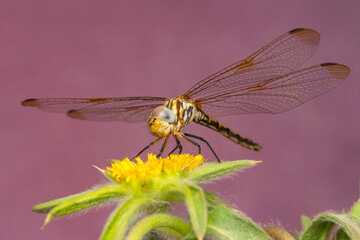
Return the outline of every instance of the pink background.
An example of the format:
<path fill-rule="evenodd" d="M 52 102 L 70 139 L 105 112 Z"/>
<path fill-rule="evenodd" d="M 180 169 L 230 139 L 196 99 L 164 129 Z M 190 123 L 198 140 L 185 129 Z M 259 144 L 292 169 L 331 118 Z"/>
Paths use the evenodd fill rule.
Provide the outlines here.
<path fill-rule="evenodd" d="M 288 231 L 299 230 L 301 213 L 312 216 L 329 208 L 338 211 L 349 208 L 358 198 L 360 159 L 360 86 L 359 82 L 360 8 L 359 1 L 218 1 L 63 1 L 14 1 L 2 0 L 0 10 L 0 36 L 1 122 L 0 147 L 2 166 L 0 170 L 1 200 L 0 239 L 97 239 L 112 207 L 89 212 L 80 216 L 56 220 L 40 231 L 45 215 L 31 214 L 30 209 L 35 204 L 82 191 L 100 182 L 103 177 L 90 165 L 107 166 L 105 159 L 131 157 L 140 149 L 154 139 L 147 131 L 145 124 L 87 122 L 70 119 L 66 115 L 52 114 L 20 106 L 22 99 L 46 97 L 94 97 L 139 96 L 143 95 L 172 97 L 183 93 L 199 80 L 249 55 L 284 32 L 299 27 L 313 28 L 321 34 L 321 43 L 316 53 L 304 66 L 331 61 L 348 65 L 353 71 L 346 81 L 334 90 L 291 111 L 277 115 L 230 116 L 219 119 L 224 124 L 263 145 L 263 151 L 258 154 L 234 144 L 217 133 L 193 123 L 184 130 L 204 137 L 210 142 L 220 157 L 225 160 L 250 159 L 263 160 L 263 164 L 235 176 L 208 186 L 258 223 L 280 222 Z M 196 153 L 195 148 L 184 142 L 185 150 Z M 204 145 L 204 156 L 214 158 Z"/>

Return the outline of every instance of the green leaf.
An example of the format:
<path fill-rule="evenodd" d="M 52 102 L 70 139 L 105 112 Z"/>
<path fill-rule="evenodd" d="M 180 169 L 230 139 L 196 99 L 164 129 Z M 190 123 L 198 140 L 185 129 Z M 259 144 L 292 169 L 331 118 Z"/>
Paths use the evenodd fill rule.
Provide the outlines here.
<path fill-rule="evenodd" d="M 311 219 L 308 217 L 304 215 L 301 215 L 302 231 L 300 232 L 295 231 L 294 234 L 296 237 L 296 239 L 301 239 L 302 234 L 307 228 L 311 223 Z"/>
<path fill-rule="evenodd" d="M 351 211 L 351 215 L 355 216 L 360 219 L 360 198 L 354 205 Z"/>
<path fill-rule="evenodd" d="M 180 239 L 183 240 L 197 240 L 197 238 L 194 232 L 192 230 L 188 235 Z"/>
<path fill-rule="evenodd" d="M 188 209 L 190 218 L 190 222 L 195 233 L 198 239 L 203 239 L 206 231 L 207 215 L 208 215 L 207 208 L 207 203 L 204 192 L 200 187 L 185 182 L 179 181 L 181 182 L 169 184 L 165 186 L 162 190 L 164 192 L 168 195 L 175 195 L 179 192 L 183 196 Z"/>
<path fill-rule="evenodd" d="M 262 240 L 271 240 L 271 238 L 258 226 L 248 219 L 239 216 L 225 206 L 220 206 L 209 214 L 207 230 L 206 234 L 215 238 L 219 240 L 237 240 L 241 239 Z"/>
<path fill-rule="evenodd" d="M 201 182 L 210 179 L 218 177 L 238 170 L 243 169 L 254 166 L 255 165 L 261 162 L 262 161 L 242 160 L 237 160 L 239 161 L 222 162 L 224 163 L 216 164 L 206 164 L 199 168 L 195 170 L 190 174 L 189 179 L 197 182 Z"/>
<path fill-rule="evenodd" d="M 194 185 L 189 185 L 185 187 L 183 192 L 185 196 L 185 201 L 189 211 L 190 219 L 191 224 L 195 232 L 198 239 L 203 239 L 204 236 L 206 231 L 207 215 L 208 214 L 206 201 L 204 193 L 201 188 L 198 187 Z"/>
<path fill-rule="evenodd" d="M 76 197 L 78 197 L 88 193 L 90 191 L 86 191 L 84 192 L 68 196 L 61 198 L 56 199 L 48 202 L 39 204 L 35 206 L 31 209 L 33 212 L 40 213 L 48 213 L 50 210 L 58 205 L 63 203 Z"/>
<path fill-rule="evenodd" d="M 205 192 L 205 195 L 208 205 L 212 206 L 216 206 L 216 207 L 220 205 L 223 205 L 223 203 L 221 199 L 215 194 L 207 192 Z"/>
<path fill-rule="evenodd" d="M 129 226 L 132 222 L 137 213 L 143 209 L 146 205 L 150 205 L 149 201 L 145 198 L 140 198 L 136 199 L 132 198 L 129 198 L 120 205 L 113 211 L 108 220 L 104 228 L 100 238 L 102 240 L 106 240 L 123 239 Z"/>
<path fill-rule="evenodd" d="M 183 221 L 173 216 L 166 214 L 154 214 L 150 216 L 143 219 L 136 224 L 132 229 L 128 235 L 126 239 L 129 240 L 140 240 L 149 232 L 154 229 L 158 228 L 163 227 L 175 230 L 183 236 L 187 235 L 190 231 L 190 226 Z"/>
<path fill-rule="evenodd" d="M 334 214 L 330 213 L 321 215 L 312 221 L 310 225 L 305 231 L 302 237 L 303 240 L 323 240 L 328 239 L 334 226 L 338 225 L 339 229 L 343 229 L 344 233 L 351 239 L 357 240 L 360 239 L 360 221 L 355 217 L 348 214 Z"/>
<path fill-rule="evenodd" d="M 338 229 L 336 233 L 336 238 L 334 239 L 339 240 L 350 240 L 348 236 L 346 234 L 343 229 L 339 228 L 341 229 Z"/>
<path fill-rule="evenodd" d="M 81 193 L 72 195 L 65 197 L 53 200 L 45 203 L 39 204 L 33 207 L 31 211 L 38 213 L 49 213 L 52 209 L 57 208 L 52 214 L 59 216 L 78 211 L 87 208 L 105 201 L 111 198 L 122 196 L 126 193 L 126 190 L 118 185 L 105 185 L 103 186 L 99 186 L 93 189 L 85 191 Z"/>
<path fill-rule="evenodd" d="M 295 240 L 288 232 L 280 228 L 276 227 L 263 227 L 263 230 L 274 240 Z"/>
<path fill-rule="evenodd" d="M 305 231 L 311 223 L 311 219 L 308 217 L 304 215 L 301 215 L 301 219 L 302 227 L 303 231 Z"/>

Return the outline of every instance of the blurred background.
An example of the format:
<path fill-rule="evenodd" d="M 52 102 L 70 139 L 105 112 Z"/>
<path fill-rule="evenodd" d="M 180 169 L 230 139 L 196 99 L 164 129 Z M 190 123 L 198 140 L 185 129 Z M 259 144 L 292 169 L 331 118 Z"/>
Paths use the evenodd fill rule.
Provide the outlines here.
<path fill-rule="evenodd" d="M 46 216 L 33 213 L 29 210 L 35 204 L 82 191 L 102 181 L 102 177 L 92 164 L 105 168 L 107 159 L 131 157 L 154 139 L 143 122 L 131 124 L 119 122 L 106 123 L 81 121 L 68 118 L 65 114 L 52 114 L 21 106 L 20 102 L 26 98 L 64 97 L 178 96 L 205 77 L 251 54 L 283 33 L 298 27 L 313 28 L 321 34 L 320 46 L 314 55 L 304 66 L 327 62 L 338 62 L 350 67 L 352 72 L 348 79 L 330 92 L 286 113 L 274 115 L 242 115 L 219 118 L 219 122 L 263 145 L 263 150 L 259 153 L 245 149 L 214 132 L 197 124 L 190 124 L 184 131 L 201 136 L 208 140 L 222 160 L 254 159 L 264 161 L 254 168 L 207 186 L 259 224 L 279 223 L 289 231 L 300 230 L 300 214 L 313 216 L 323 211 L 349 209 L 359 196 L 360 156 L 360 72 L 360 2 L 355 0 L 335 1 L 203 1 L 90 1 L 2 0 L 0 11 L 0 42 L 1 116 L 0 153 L 1 159 L 0 178 L 1 194 L 0 239 L 97 239 L 112 208 L 89 211 L 81 216 L 60 218 L 40 230 Z M 216 160 L 204 144 L 203 155 L 211 161 Z M 196 148 L 184 142 L 185 151 L 196 154 Z M 151 149 L 156 153 L 161 145 Z"/>

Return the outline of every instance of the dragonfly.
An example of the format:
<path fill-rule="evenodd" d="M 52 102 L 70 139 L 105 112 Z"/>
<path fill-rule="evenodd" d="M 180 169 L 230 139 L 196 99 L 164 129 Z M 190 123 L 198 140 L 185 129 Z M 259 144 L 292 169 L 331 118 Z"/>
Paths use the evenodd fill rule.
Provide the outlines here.
<path fill-rule="evenodd" d="M 219 158 L 209 143 L 205 138 L 181 131 L 187 124 L 194 122 L 216 131 L 233 142 L 251 150 L 260 151 L 261 146 L 252 140 L 237 133 L 217 121 L 213 117 L 242 114 L 253 114 L 260 113 L 271 114 L 280 113 L 296 107 L 332 89 L 342 82 L 350 73 L 350 69 L 345 65 L 329 62 L 295 70 L 311 57 L 319 45 L 320 37 L 319 33 L 314 30 L 305 28 L 297 28 L 285 33 L 269 43 L 248 57 L 233 64 L 198 82 L 185 93 L 174 98 L 160 97 L 121 97 L 99 98 L 57 98 L 27 99 L 22 102 L 22 106 L 36 107 L 45 111 L 67 113 L 68 117 L 84 120 L 102 121 L 147 122 L 147 128 L 156 139 L 140 151 L 137 156 L 164 138 L 158 157 L 163 154 L 171 135 L 177 144 L 169 153 L 169 155 L 178 150 L 179 155 L 183 149 L 179 139 L 184 139 L 197 147 L 200 155 L 202 149 L 197 141 L 201 141 L 208 146 L 216 158 L 220 162 Z"/>

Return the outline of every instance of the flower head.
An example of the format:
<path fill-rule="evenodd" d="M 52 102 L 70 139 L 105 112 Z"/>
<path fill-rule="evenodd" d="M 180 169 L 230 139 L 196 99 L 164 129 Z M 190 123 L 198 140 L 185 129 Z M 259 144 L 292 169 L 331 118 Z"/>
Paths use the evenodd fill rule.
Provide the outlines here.
<path fill-rule="evenodd" d="M 134 162 L 128 159 L 112 161 L 112 165 L 105 170 L 98 168 L 110 181 L 83 192 L 54 200 L 34 206 L 32 210 L 39 213 L 47 213 L 44 226 L 54 218 L 76 212 L 106 203 L 117 205 L 106 224 L 100 239 L 143 239 L 142 236 L 147 233 L 149 226 L 141 227 L 147 223 L 151 225 L 151 229 L 155 226 L 172 228 L 184 237 L 193 231 L 198 239 L 203 239 L 206 233 L 209 213 L 208 207 L 217 207 L 222 205 L 222 201 L 211 193 L 205 193 L 199 184 L 208 180 L 213 179 L 238 170 L 253 166 L 259 162 L 246 160 L 217 163 L 205 163 L 201 155 L 193 156 L 188 154 L 172 155 L 165 158 L 159 158 L 150 153 L 146 162 L 137 157 Z M 189 222 L 187 223 L 169 214 L 171 204 L 183 202 L 187 205 L 189 216 Z M 209 219 L 220 219 L 216 217 Z M 224 220 L 219 222 L 223 224 Z"/>
<path fill-rule="evenodd" d="M 117 161 L 112 163 L 111 167 L 107 167 L 107 169 L 111 174 L 114 179 L 119 182 L 133 182 L 134 180 L 138 180 L 143 181 L 149 179 L 159 178 L 171 176 L 176 175 L 180 175 L 192 170 L 204 162 L 202 155 L 193 156 L 188 154 L 176 155 L 171 155 L 165 158 L 158 158 L 153 154 L 149 154 L 146 162 L 142 161 L 139 157 L 135 158 L 136 162 L 132 162 L 127 158 L 121 161 Z"/>

